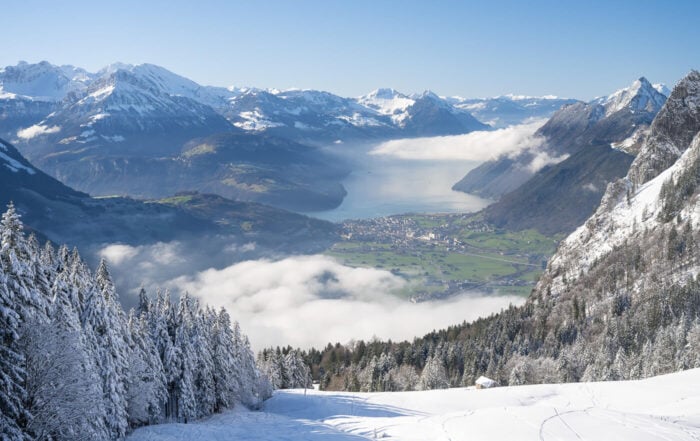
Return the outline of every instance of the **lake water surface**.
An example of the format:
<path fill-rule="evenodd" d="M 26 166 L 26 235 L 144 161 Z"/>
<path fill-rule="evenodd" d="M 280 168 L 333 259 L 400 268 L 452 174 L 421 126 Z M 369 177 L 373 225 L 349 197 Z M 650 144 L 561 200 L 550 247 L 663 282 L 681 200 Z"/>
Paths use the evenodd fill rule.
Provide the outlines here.
<path fill-rule="evenodd" d="M 342 182 L 348 193 L 342 204 L 335 209 L 321 212 L 306 213 L 312 216 L 331 221 L 340 221 L 348 219 L 362 219 L 407 213 L 427 213 L 472 212 L 480 210 L 492 201 L 452 190 L 452 186 L 470 170 L 479 165 L 479 162 L 465 161 L 408 160 L 370 154 L 371 148 L 358 148 L 351 160 L 354 171 Z"/>

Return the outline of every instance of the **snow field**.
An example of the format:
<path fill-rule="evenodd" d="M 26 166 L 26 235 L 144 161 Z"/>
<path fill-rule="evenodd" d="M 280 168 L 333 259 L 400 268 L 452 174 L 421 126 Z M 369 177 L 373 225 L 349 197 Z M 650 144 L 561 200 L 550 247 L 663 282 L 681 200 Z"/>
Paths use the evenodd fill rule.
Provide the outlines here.
<path fill-rule="evenodd" d="M 506 440 L 700 440 L 700 368 L 638 381 L 520 386 L 480 390 L 465 388 L 414 392 L 362 393 L 326 392 L 295 390 L 277 391 L 260 412 L 248 411 L 241 408 L 192 424 L 167 424 L 139 429 L 129 436 L 128 441 L 233 440 L 348 440 L 377 439 L 411 441 Z"/>

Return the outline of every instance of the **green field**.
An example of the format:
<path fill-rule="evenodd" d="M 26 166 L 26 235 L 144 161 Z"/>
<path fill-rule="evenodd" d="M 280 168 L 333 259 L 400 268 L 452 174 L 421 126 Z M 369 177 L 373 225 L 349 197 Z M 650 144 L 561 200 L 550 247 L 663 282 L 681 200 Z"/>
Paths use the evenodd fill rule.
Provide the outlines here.
<path fill-rule="evenodd" d="M 326 253 L 347 265 L 359 267 L 368 267 L 388 270 L 408 280 L 408 287 L 398 294 L 403 296 L 428 298 L 438 296 L 446 296 L 465 290 L 489 291 L 501 294 L 528 295 L 543 269 L 543 262 L 552 255 L 560 237 L 547 237 L 533 230 L 510 232 L 482 226 L 474 229 L 474 222 L 448 215 L 406 215 L 419 228 L 440 233 L 442 240 L 414 240 L 395 243 L 384 241 L 381 232 L 377 232 L 375 240 L 349 239 L 335 244 Z M 458 239 L 458 244 L 452 243 L 453 239 Z"/>

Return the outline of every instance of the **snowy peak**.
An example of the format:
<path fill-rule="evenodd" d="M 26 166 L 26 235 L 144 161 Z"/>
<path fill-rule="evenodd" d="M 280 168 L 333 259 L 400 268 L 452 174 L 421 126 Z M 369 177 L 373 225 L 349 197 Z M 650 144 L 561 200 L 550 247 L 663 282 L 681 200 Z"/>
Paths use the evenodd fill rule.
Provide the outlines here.
<path fill-rule="evenodd" d="M 379 88 L 372 91 L 368 94 L 360 98 L 374 99 L 389 100 L 397 98 L 408 98 L 408 96 L 403 94 L 392 88 Z"/>
<path fill-rule="evenodd" d="M 356 100 L 359 104 L 374 110 L 379 113 L 385 115 L 394 115 L 398 116 L 415 103 L 414 99 L 393 89 L 387 88 L 381 88 L 373 91 L 366 95 L 360 97 Z"/>
<path fill-rule="evenodd" d="M 63 100 L 69 93 L 84 90 L 92 79 L 92 75 L 82 69 L 71 66 L 55 66 L 45 61 L 34 64 L 22 62 L 15 66 L 9 66 L 0 69 L 0 97 L 12 98 L 17 95 L 38 101 L 45 101 L 54 102 Z"/>
<path fill-rule="evenodd" d="M 424 99 L 431 99 L 437 101 L 445 101 L 436 94 L 430 90 L 426 90 L 421 93 L 414 96 L 414 98 L 419 99 L 423 98 Z"/>
<path fill-rule="evenodd" d="M 671 95 L 671 91 L 665 84 L 661 83 L 656 83 L 652 85 L 655 90 L 663 95 L 667 97 Z"/>
<path fill-rule="evenodd" d="M 642 112 L 657 113 L 661 108 L 666 100 L 666 96 L 658 91 L 645 77 L 641 77 L 626 88 L 621 89 L 609 96 L 599 100 L 599 103 L 605 107 L 605 116 L 609 116 L 624 109 L 628 109 L 632 112 Z"/>

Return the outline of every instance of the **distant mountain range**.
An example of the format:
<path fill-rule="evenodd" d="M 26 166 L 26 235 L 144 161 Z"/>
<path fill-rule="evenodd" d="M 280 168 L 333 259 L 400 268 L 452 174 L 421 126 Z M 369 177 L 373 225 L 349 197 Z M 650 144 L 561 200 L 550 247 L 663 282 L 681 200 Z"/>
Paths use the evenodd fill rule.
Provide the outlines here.
<path fill-rule="evenodd" d="M 467 111 L 479 120 L 495 128 L 501 128 L 525 122 L 549 118 L 555 112 L 565 105 L 577 103 L 579 100 L 552 96 L 537 97 L 516 95 L 512 94 L 498 97 L 477 99 L 470 99 L 459 97 L 447 97 L 446 100 L 455 107 Z"/>
<path fill-rule="evenodd" d="M 341 203 L 345 193 L 339 181 L 350 171 L 340 160 L 313 146 L 376 141 L 397 138 L 460 134 L 492 128 L 472 116 L 472 111 L 497 126 L 548 115 L 561 105 L 571 101 L 552 98 L 506 97 L 480 100 L 440 97 L 430 91 L 409 95 L 390 89 L 379 89 L 358 98 L 345 98 L 317 90 L 273 90 L 203 86 L 158 66 L 114 64 L 94 73 L 72 66 L 55 66 L 45 61 L 35 64 L 22 63 L 0 69 L 0 136 L 11 141 L 29 160 L 66 184 L 94 195 L 127 194 L 140 197 L 164 197 L 172 190 L 214 191 L 226 197 L 268 203 L 293 210 L 310 211 L 333 208 Z M 290 167 L 280 166 L 280 157 L 293 157 Z M 163 180 L 172 182 L 173 188 L 163 185 Z"/>
<path fill-rule="evenodd" d="M 513 229 L 536 228 L 545 233 L 569 233 L 589 216 L 598 205 L 608 183 L 625 175 L 646 136 L 650 124 L 666 100 L 667 89 L 660 85 L 653 85 L 643 77 L 627 87 L 605 97 L 598 98 L 588 103 L 578 102 L 563 106 L 535 133 L 543 140 L 540 146 L 511 156 L 505 155 L 480 165 L 455 184 L 454 189 L 500 200 L 484 210 L 486 218 L 501 227 Z"/>

